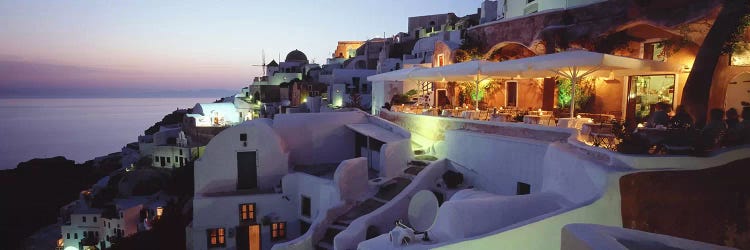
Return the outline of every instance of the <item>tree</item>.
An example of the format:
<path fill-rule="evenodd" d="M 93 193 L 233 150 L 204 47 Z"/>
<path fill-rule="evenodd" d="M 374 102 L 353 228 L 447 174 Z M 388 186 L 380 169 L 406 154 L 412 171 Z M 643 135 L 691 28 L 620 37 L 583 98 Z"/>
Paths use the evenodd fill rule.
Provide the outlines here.
<path fill-rule="evenodd" d="M 695 119 L 697 127 L 701 127 L 705 124 L 709 101 L 713 75 L 715 69 L 719 58 L 722 54 L 727 52 L 724 48 L 731 42 L 740 28 L 744 26 L 743 22 L 750 9 L 750 4 L 745 0 L 725 0 L 723 6 L 697 54 L 691 71 L 686 82 L 682 98 L 683 104 L 687 110 Z"/>

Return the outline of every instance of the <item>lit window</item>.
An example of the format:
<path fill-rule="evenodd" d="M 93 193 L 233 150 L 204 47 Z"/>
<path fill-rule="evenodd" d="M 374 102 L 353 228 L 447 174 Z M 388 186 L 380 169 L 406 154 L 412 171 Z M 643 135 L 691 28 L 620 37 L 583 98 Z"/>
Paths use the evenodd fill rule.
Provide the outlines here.
<path fill-rule="evenodd" d="M 280 240 L 285 238 L 286 233 L 286 229 L 285 222 L 278 222 L 276 223 L 272 223 L 271 228 L 271 239 L 275 241 L 276 240 Z"/>
<path fill-rule="evenodd" d="M 215 228 L 213 229 L 208 229 L 207 232 L 208 242 L 208 246 L 209 248 L 220 247 L 224 247 L 225 245 L 225 235 L 224 228 Z"/>
<path fill-rule="evenodd" d="M 243 221 L 254 221 L 255 219 L 255 204 L 253 203 L 249 203 L 245 204 L 240 204 L 240 220 Z"/>

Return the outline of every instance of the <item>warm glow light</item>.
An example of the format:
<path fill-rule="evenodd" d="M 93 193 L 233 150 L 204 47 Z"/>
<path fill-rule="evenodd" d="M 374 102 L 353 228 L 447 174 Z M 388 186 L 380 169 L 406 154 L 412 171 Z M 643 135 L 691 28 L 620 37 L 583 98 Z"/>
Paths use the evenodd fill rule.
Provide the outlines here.
<path fill-rule="evenodd" d="M 637 126 L 639 128 L 643 128 L 644 127 L 643 123 L 638 123 Z"/>
<path fill-rule="evenodd" d="M 577 119 L 581 119 L 581 115 L 577 115 L 577 117 L 576 115 Z"/>
<path fill-rule="evenodd" d="M 161 217 L 163 213 L 163 208 L 161 207 L 157 207 L 156 210 L 156 215 L 157 217 Z"/>

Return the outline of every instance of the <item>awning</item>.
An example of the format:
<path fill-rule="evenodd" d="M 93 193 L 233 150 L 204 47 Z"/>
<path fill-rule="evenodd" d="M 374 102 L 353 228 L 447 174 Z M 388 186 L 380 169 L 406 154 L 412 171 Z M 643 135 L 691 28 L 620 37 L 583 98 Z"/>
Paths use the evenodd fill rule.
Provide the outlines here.
<path fill-rule="evenodd" d="M 646 72 L 650 74 L 659 73 L 672 73 L 679 72 L 681 65 L 663 62 L 618 56 L 607 54 L 585 51 L 569 51 L 562 52 L 494 63 L 493 67 L 498 67 L 511 68 L 505 71 L 501 70 L 496 73 L 506 72 L 515 70 L 512 66 L 503 64 L 516 64 L 516 67 L 521 66 L 527 68 L 519 74 L 525 78 L 556 76 L 558 72 L 570 72 L 574 69 L 580 72 L 587 72 L 590 74 L 597 72 L 601 75 L 607 75 L 611 72 L 616 72 L 622 74 L 640 74 Z M 482 71 L 494 76 L 495 71 L 487 68 Z"/>
<path fill-rule="evenodd" d="M 366 136 L 380 141 L 386 143 L 398 141 L 405 139 L 405 138 L 397 134 L 376 125 L 369 123 L 358 123 L 356 124 L 347 124 L 346 126 L 356 132 Z"/>
<path fill-rule="evenodd" d="M 481 70 L 481 66 L 490 62 L 483 60 L 474 60 L 465 62 L 452 64 L 440 67 L 429 68 L 413 72 L 409 75 L 411 79 L 422 81 L 474 81 L 478 78 L 482 79 L 487 77 Z"/>
<path fill-rule="evenodd" d="M 503 66 L 513 68 L 509 65 L 500 65 L 503 64 L 513 64 L 524 65 L 527 69 L 520 74 L 522 78 L 561 76 L 570 79 L 573 85 L 580 81 L 583 77 L 599 75 L 608 75 L 611 73 L 628 74 L 626 75 L 649 73 L 649 74 L 660 73 L 672 73 L 679 72 L 681 66 L 669 63 L 618 56 L 586 51 L 568 51 L 564 52 L 501 62 L 497 63 L 496 67 Z M 571 110 L 570 114 L 571 118 L 574 116 L 575 108 L 575 102 L 571 100 Z M 572 100 L 575 100 L 575 88 L 572 88 L 571 95 Z"/>
<path fill-rule="evenodd" d="M 367 80 L 372 82 L 379 81 L 401 81 L 409 79 L 409 74 L 414 71 L 425 69 L 421 67 L 413 67 L 411 68 L 406 68 L 388 72 L 370 76 L 367 77 Z"/>

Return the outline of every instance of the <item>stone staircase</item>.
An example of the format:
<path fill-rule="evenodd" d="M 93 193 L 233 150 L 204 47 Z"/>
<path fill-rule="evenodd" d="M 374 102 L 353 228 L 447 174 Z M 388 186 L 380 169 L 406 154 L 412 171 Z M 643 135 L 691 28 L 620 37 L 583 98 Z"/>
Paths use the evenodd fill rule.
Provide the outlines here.
<path fill-rule="evenodd" d="M 382 186 L 374 196 L 358 204 L 342 215 L 337 218 L 331 225 L 329 225 L 323 238 L 315 244 L 315 249 L 320 250 L 329 249 L 333 249 L 333 240 L 337 234 L 344 230 L 349 226 L 351 222 L 358 218 L 374 211 L 384 205 L 393 198 L 411 183 L 411 178 L 406 178 L 409 176 L 400 176 L 402 177 L 397 177 Z"/>

